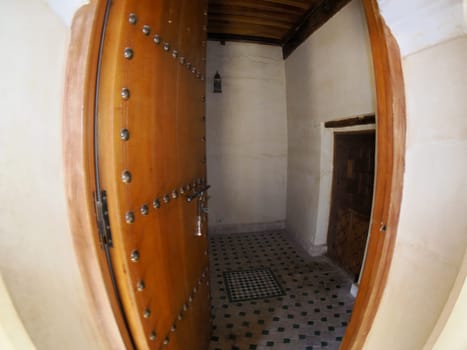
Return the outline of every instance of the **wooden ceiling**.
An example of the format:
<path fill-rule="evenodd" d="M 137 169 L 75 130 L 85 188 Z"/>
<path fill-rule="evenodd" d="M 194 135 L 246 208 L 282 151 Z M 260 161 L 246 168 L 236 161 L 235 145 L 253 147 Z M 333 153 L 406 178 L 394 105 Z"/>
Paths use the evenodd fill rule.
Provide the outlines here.
<path fill-rule="evenodd" d="M 208 17 L 208 37 L 211 39 L 224 41 L 228 40 L 256 42 L 266 44 L 279 45 L 283 47 L 284 58 L 288 56 L 297 46 L 351 0 L 208 0 L 209 4 Z"/>

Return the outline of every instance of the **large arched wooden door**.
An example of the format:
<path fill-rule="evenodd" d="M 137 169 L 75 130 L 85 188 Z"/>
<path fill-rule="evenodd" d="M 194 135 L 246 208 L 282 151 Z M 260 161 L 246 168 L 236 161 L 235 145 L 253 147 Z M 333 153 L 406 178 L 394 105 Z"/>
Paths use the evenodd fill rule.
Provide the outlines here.
<path fill-rule="evenodd" d="M 95 132 L 97 199 L 103 248 L 106 249 L 114 284 L 126 325 L 137 349 L 207 349 L 210 329 L 206 222 L 204 211 L 206 182 L 205 145 L 204 88 L 207 4 L 205 0 L 136 1 L 115 0 L 108 4 L 101 41 L 96 90 L 96 127 Z"/>

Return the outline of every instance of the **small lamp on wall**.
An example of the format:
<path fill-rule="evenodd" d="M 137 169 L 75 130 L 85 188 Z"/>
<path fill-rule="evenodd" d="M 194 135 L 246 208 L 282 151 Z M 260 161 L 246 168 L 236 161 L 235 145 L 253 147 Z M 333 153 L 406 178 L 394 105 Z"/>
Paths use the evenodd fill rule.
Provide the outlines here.
<path fill-rule="evenodd" d="M 222 80 L 220 75 L 218 71 L 217 70 L 215 76 L 214 74 L 213 88 L 213 92 L 216 93 L 222 93 Z"/>

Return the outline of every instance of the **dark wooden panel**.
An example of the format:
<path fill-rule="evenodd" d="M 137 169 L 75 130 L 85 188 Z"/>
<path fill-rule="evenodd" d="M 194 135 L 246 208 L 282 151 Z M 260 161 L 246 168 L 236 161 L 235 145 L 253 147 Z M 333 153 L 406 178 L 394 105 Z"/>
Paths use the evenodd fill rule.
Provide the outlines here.
<path fill-rule="evenodd" d="M 263 7 L 261 8 L 268 7 L 275 7 L 290 8 L 294 8 L 300 11 L 309 7 L 309 3 L 315 2 L 315 0 L 302 0 L 304 1 L 298 0 L 252 0 L 248 1 L 242 0 L 209 0 L 209 4 L 213 3 L 230 4 L 234 5 L 243 4 L 247 4 L 250 6 Z"/>
<path fill-rule="evenodd" d="M 223 23 L 212 23 L 209 29 L 211 33 L 217 33 L 230 34 L 240 36 L 246 36 L 261 37 L 279 40 L 282 31 L 280 29 L 269 27 L 257 25 L 253 26 L 243 26 L 235 23 L 231 24 Z"/>
<path fill-rule="evenodd" d="M 246 24 L 244 25 L 260 26 L 276 28 L 285 29 L 289 28 L 288 24 L 281 21 L 275 20 L 275 21 L 262 18 L 256 16 L 234 15 L 230 14 L 226 17 L 222 15 L 214 14 L 210 14 L 210 19 L 211 23 L 219 25 L 223 23 L 230 24 L 234 23 L 237 25 Z"/>
<path fill-rule="evenodd" d="M 330 18 L 340 10 L 345 5 L 351 1 L 349 0 L 343 0 L 325 1 L 327 0 L 321 2 L 316 6 L 312 7 L 304 16 L 299 24 L 290 30 L 283 39 L 283 57 L 286 58 L 304 41 L 315 31 L 325 23 Z"/>
<path fill-rule="evenodd" d="M 241 3 L 237 4 L 229 2 L 230 3 L 209 3 L 209 13 L 222 13 L 227 15 L 233 12 L 238 13 L 249 15 L 266 16 L 271 17 L 276 19 L 279 18 L 287 20 L 294 22 L 302 17 L 302 12 L 295 9 L 288 8 L 252 5 L 249 3 Z"/>
<path fill-rule="evenodd" d="M 222 36 L 224 40 L 233 40 L 263 42 L 270 44 L 279 44 L 283 46 L 284 58 L 288 56 L 294 49 L 350 0 L 259 0 L 249 1 L 235 0 L 231 1 L 225 0 L 209 0 L 209 13 L 208 32 L 210 38 L 218 38 Z M 269 27 L 278 30 L 270 32 Z"/>
<path fill-rule="evenodd" d="M 248 42 L 261 44 L 268 45 L 272 45 L 277 46 L 281 44 L 280 40 L 272 38 L 263 37 L 255 36 L 241 35 L 221 33 L 209 33 L 208 36 L 209 39 L 223 42 L 227 41 L 242 42 Z"/>
<path fill-rule="evenodd" d="M 357 279 L 360 272 L 369 226 L 373 195 L 375 152 L 375 131 L 360 131 L 356 132 L 335 133 L 334 146 L 333 184 L 328 236 L 327 240 L 328 248 L 328 255 Z"/>
<path fill-rule="evenodd" d="M 297 22 L 302 18 L 304 14 L 317 0 L 309 0 L 305 1 L 295 0 L 266 0 L 246 1 L 236 0 L 232 1 L 222 0 L 209 0 L 209 17 L 208 30 L 211 37 L 215 34 L 224 34 L 227 39 L 233 38 L 245 41 L 261 41 L 261 37 L 268 43 L 282 43 L 284 37 L 291 29 L 295 27 Z M 270 29 L 276 29 L 272 32 Z"/>
<path fill-rule="evenodd" d="M 307 1 L 289 0 L 265 0 L 265 2 L 268 2 L 276 4 L 285 5 L 286 5 L 303 9 L 305 9 L 309 8 L 309 2 L 311 1 Z"/>
<path fill-rule="evenodd" d="M 375 116 L 376 115 L 372 114 L 371 115 L 367 115 L 349 118 L 344 119 L 340 120 L 328 121 L 324 124 L 325 128 L 336 128 L 353 126 L 360 125 L 375 124 Z"/>

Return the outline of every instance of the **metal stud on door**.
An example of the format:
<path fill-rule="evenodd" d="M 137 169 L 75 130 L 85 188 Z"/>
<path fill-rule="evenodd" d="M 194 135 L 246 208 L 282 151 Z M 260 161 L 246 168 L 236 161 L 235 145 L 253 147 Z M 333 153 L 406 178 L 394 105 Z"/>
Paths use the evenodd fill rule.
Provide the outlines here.
<path fill-rule="evenodd" d="M 138 349 L 206 349 L 210 332 L 207 257 L 206 221 L 205 217 L 206 193 L 205 143 L 199 141 L 205 138 L 204 111 L 204 65 L 206 32 L 202 29 L 206 24 L 205 12 L 207 5 L 205 0 L 137 1 L 113 0 L 102 36 L 98 84 L 96 123 L 97 170 L 101 189 L 106 191 L 108 217 L 112 232 L 111 264 L 129 330 Z M 197 193 L 197 204 L 184 200 Z"/>

